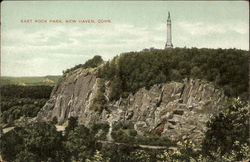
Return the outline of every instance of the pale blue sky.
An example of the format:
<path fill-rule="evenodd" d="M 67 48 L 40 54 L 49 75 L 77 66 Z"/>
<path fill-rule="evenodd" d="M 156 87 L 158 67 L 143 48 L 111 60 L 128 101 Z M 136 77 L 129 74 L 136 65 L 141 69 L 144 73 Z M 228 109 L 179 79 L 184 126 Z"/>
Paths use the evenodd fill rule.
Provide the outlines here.
<path fill-rule="evenodd" d="M 164 1 L 125 1 L 120 2 L 116 1 L 96 1 L 92 2 L 88 1 L 76 1 L 72 2 L 66 1 L 50 1 L 44 2 L 34 1 L 28 2 L 10 1 L 2 2 L 1 9 L 1 16 L 2 24 L 1 31 L 2 35 L 1 40 L 1 75 L 6 76 L 29 76 L 60 75 L 62 71 L 75 65 L 82 63 L 96 55 L 100 55 L 107 60 L 118 54 L 131 51 L 139 51 L 145 48 L 155 47 L 156 48 L 163 48 L 166 40 L 166 26 L 167 12 L 170 11 L 172 20 L 173 43 L 174 47 L 187 47 L 228 48 L 249 49 L 249 14 L 248 2 L 222 1 L 218 2 L 204 1 L 197 2 L 193 1 L 166 2 Z M 104 24 L 94 23 L 90 24 L 82 23 L 73 23 L 69 24 L 65 23 L 21 23 L 21 19 L 44 19 L 48 20 L 53 19 L 59 19 L 63 21 L 70 19 L 108 19 L 113 22 Z"/>

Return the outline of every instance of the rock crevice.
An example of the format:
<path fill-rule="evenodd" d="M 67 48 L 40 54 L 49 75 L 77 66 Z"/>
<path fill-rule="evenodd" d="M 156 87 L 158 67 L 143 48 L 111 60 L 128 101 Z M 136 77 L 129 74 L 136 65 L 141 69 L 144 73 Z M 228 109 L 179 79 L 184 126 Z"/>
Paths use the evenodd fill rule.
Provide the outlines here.
<path fill-rule="evenodd" d="M 63 77 L 55 87 L 51 95 L 51 97 L 39 113 L 36 119 L 48 121 L 56 117 L 60 124 L 64 123 L 69 117 L 74 116 L 79 118 L 79 123 L 88 126 L 92 123 L 99 122 L 105 122 L 112 126 L 114 122 L 124 121 L 128 121 L 133 123 L 136 131 L 142 135 L 146 132 L 151 132 L 163 136 L 167 136 L 174 140 L 185 138 L 199 141 L 203 136 L 206 129 L 206 123 L 214 113 L 216 113 L 225 104 L 227 99 L 221 90 L 215 88 L 212 84 L 202 80 L 196 79 L 186 79 L 182 82 L 173 82 L 154 85 L 148 90 L 144 88 L 139 89 L 135 94 L 131 94 L 126 98 L 121 98 L 117 101 L 110 102 L 109 99 L 110 90 L 108 82 L 105 83 L 105 96 L 108 102 L 106 107 L 100 114 L 94 111 L 89 109 L 95 95 L 98 89 L 98 82 L 99 78 L 96 78 L 97 68 L 93 69 L 79 69 L 74 73 L 66 77 Z"/>

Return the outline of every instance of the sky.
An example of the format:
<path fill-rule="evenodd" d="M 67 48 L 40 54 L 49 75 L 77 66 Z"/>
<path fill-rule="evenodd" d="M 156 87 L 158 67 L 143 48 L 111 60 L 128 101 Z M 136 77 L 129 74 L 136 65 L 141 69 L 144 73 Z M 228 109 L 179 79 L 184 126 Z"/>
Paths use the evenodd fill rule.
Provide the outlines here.
<path fill-rule="evenodd" d="M 163 49 L 166 42 L 166 22 L 169 10 L 171 14 L 172 26 L 172 40 L 174 47 L 221 48 L 233 48 L 249 50 L 249 3 L 246 1 L 221 1 L 217 2 L 209 1 L 168 1 L 98 1 L 38 1 L 4 1 L 1 5 L 1 76 L 34 76 L 61 75 L 62 71 L 78 64 L 82 64 L 87 60 L 96 55 L 101 55 L 106 61 L 122 53 L 133 51 L 140 51 L 146 48 L 155 47 L 153 48 Z M 94 20 L 94 23 L 80 23 L 79 20 Z M 76 23 L 66 23 L 66 20 L 76 20 Z M 41 23 L 35 22 L 35 20 L 46 20 L 47 22 Z M 61 20 L 61 23 L 49 22 L 52 20 Z M 99 19 L 102 22 L 105 20 L 105 23 L 99 23 Z"/>

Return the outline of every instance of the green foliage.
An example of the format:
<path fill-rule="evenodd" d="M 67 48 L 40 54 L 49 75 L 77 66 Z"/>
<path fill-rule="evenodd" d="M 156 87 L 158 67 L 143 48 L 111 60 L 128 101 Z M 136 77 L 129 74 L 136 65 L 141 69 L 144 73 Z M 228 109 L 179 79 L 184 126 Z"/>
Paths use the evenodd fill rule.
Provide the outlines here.
<path fill-rule="evenodd" d="M 80 125 L 71 130 L 67 133 L 66 139 L 63 143 L 67 157 L 70 161 L 83 161 L 88 158 L 89 158 L 93 155 L 96 148 L 95 147 L 95 140 L 94 136 L 89 129 L 81 125 Z"/>
<path fill-rule="evenodd" d="M 12 98 L 29 98 L 36 99 L 49 98 L 50 96 L 50 94 L 53 88 L 52 86 L 26 86 L 10 85 L 0 86 L 1 94 L 1 96 Z"/>
<path fill-rule="evenodd" d="M 70 117 L 68 120 L 68 124 L 66 128 L 65 129 L 65 135 L 67 136 L 69 132 L 74 130 L 78 125 L 78 118 L 74 117 Z"/>
<path fill-rule="evenodd" d="M 35 117 L 40 110 L 43 106 L 47 100 L 45 99 L 35 99 L 23 98 L 9 99 L 3 98 L 1 104 L 2 105 L 4 105 L 2 111 L 3 111 L 1 116 L 2 116 L 0 123 L 6 123 L 10 124 L 16 120 L 21 118 L 22 117 Z M 11 101 L 16 100 L 13 102 Z M 16 106 L 15 104 L 16 102 Z"/>
<path fill-rule="evenodd" d="M 164 161 L 164 159 L 158 158 L 158 155 L 165 153 L 163 151 L 165 150 L 158 150 L 144 149 L 136 147 L 132 145 L 119 145 L 111 144 L 109 145 L 101 145 L 103 146 L 99 149 L 101 153 L 103 159 L 107 159 L 111 162 L 132 162 L 149 161 L 151 162 Z"/>
<path fill-rule="evenodd" d="M 153 136 L 149 137 L 139 136 L 138 138 L 137 136 L 135 143 L 138 144 L 148 145 L 163 146 L 175 146 L 175 142 L 174 144 L 168 137 L 163 137 Z"/>
<path fill-rule="evenodd" d="M 202 72 L 200 68 L 196 66 L 191 69 L 191 74 L 190 74 L 192 78 L 202 78 Z M 219 76 L 220 75 L 216 76 L 219 77 Z M 218 83 L 217 81 L 216 83 Z"/>
<path fill-rule="evenodd" d="M 175 146 L 175 144 L 170 140 L 166 137 L 161 137 L 151 134 L 147 136 L 138 136 L 136 130 L 134 130 L 134 126 L 132 123 L 128 122 L 119 122 L 115 124 L 114 123 L 113 128 L 111 134 L 112 138 L 117 142 L 133 144 L 142 145 L 146 145 L 165 146 Z"/>
<path fill-rule="evenodd" d="M 103 124 L 98 124 L 95 126 L 93 126 L 93 130 L 87 128 L 81 125 L 77 125 L 77 119 L 72 117 L 66 129 L 67 132 L 63 137 L 61 132 L 56 131 L 56 127 L 51 123 L 37 123 L 29 124 L 24 127 L 16 127 L 12 130 L 4 134 L 0 138 L 0 153 L 4 160 L 9 161 L 39 161 L 53 161 L 57 162 L 66 161 L 84 161 L 93 157 L 95 152 L 97 148 L 95 134 L 101 129 L 107 129 L 107 125 Z"/>
<path fill-rule="evenodd" d="M 127 97 L 130 92 L 135 93 L 140 88 L 144 87 L 148 88 L 155 84 L 171 81 L 180 81 L 185 78 L 197 78 L 213 82 L 218 86 L 223 88 L 229 97 L 234 97 L 239 96 L 247 98 L 248 78 L 248 55 L 247 51 L 232 49 L 196 49 L 198 48 L 186 49 L 176 48 L 171 50 L 152 50 L 137 52 L 133 52 L 122 54 L 118 57 L 113 58 L 111 61 L 107 62 L 99 72 L 99 77 L 103 78 L 110 81 L 110 86 L 112 90 L 111 99 L 116 100 L 122 97 Z"/>
<path fill-rule="evenodd" d="M 96 123 L 92 125 L 91 128 L 92 134 L 95 134 L 95 138 L 99 140 L 106 140 L 106 137 L 109 130 L 109 124 L 107 123 Z"/>
<path fill-rule="evenodd" d="M 96 151 L 92 158 L 90 159 L 92 160 L 87 159 L 86 162 L 109 162 L 110 160 L 110 158 L 105 158 L 107 159 L 103 158 L 103 157 L 102 153 L 100 151 L 96 150 Z"/>
<path fill-rule="evenodd" d="M 44 105 L 50 96 L 53 87 L 49 86 L 25 86 L 9 85 L 5 85 L 0 87 L 1 93 L 1 118 L 0 123 L 9 124 L 11 124 L 18 119 L 24 119 L 30 117 L 35 117 L 40 110 Z"/>
<path fill-rule="evenodd" d="M 134 131 L 134 127 L 132 123 L 128 122 L 129 123 L 125 122 L 118 122 L 113 124 L 113 128 L 111 134 L 112 138 L 117 142 L 128 143 L 134 143 L 134 136 L 138 134 L 136 133 L 130 133 Z"/>
<path fill-rule="evenodd" d="M 17 127 L 13 130 L 1 136 L 0 141 L 1 154 L 5 160 L 10 161 L 26 161 L 24 160 L 33 161 L 46 161 L 51 158 L 53 161 L 60 161 L 61 156 L 61 152 L 62 144 L 61 146 L 62 135 L 56 131 L 56 128 L 52 125 L 44 123 L 36 123 L 34 124 L 30 124 L 25 127 Z"/>
<path fill-rule="evenodd" d="M 98 80 L 98 89 L 95 95 L 92 103 L 90 107 L 90 110 L 96 111 L 96 112 L 100 113 L 104 110 L 102 109 L 105 109 L 107 101 L 105 95 L 104 96 L 105 90 L 105 83 L 103 79 L 99 79 L 101 80 Z"/>
<path fill-rule="evenodd" d="M 26 150 L 22 150 L 21 152 L 16 155 L 16 157 L 15 162 L 21 162 L 26 161 L 31 162 L 35 162 L 40 158 L 35 154 L 33 153 L 28 151 L 25 149 Z"/>
<path fill-rule="evenodd" d="M 144 150 L 138 150 L 140 149 L 137 150 L 133 152 L 132 151 L 133 159 L 136 161 L 150 162 L 150 155 Z"/>
<path fill-rule="evenodd" d="M 110 162 L 134 162 L 131 160 L 132 154 L 132 152 L 136 150 L 135 148 L 128 145 L 127 146 L 123 145 L 118 145 L 113 144 L 109 145 L 102 145 L 101 149 L 100 150 L 102 154 L 104 159 L 110 158 Z"/>
<path fill-rule="evenodd" d="M 102 62 L 103 64 L 103 60 L 101 56 L 95 55 L 97 56 L 95 56 L 91 59 L 85 62 L 86 63 L 82 66 L 85 68 L 93 68 L 99 66 Z"/>
<path fill-rule="evenodd" d="M 22 133 L 20 132 L 24 132 L 24 130 L 20 128 L 16 128 L 13 130 L 8 132 L 0 137 L 0 152 L 3 158 L 4 159 L 8 161 L 13 161 L 17 155 L 17 153 L 18 153 L 25 149 L 23 143 Z"/>
<path fill-rule="evenodd" d="M 126 129 L 131 130 L 129 129 L 134 129 L 134 127 L 133 123 L 129 122 L 116 122 L 118 123 L 114 123 L 113 126 L 113 130 Z"/>
<path fill-rule="evenodd" d="M 236 159 L 239 160 L 243 158 L 244 158 L 242 154 L 239 153 L 241 145 L 242 145 L 248 142 L 249 134 L 249 122 L 248 124 L 249 116 L 249 105 L 245 102 L 244 102 L 239 99 L 234 99 L 230 105 L 221 111 L 219 115 L 215 117 L 209 122 L 208 123 L 208 130 L 205 135 L 205 138 L 202 145 L 203 146 L 203 150 L 207 156 L 212 156 L 211 152 L 215 152 L 214 151 L 219 149 L 221 155 L 232 152 L 233 151 L 238 152 Z M 239 143 L 237 144 L 239 145 L 235 145 L 235 142 Z"/>
<path fill-rule="evenodd" d="M 249 148 L 247 143 L 243 144 L 244 145 L 239 145 L 239 141 L 238 143 L 237 141 L 233 144 L 239 148 L 239 150 L 238 151 L 232 150 L 228 153 L 222 154 L 223 149 L 222 151 L 220 148 L 216 150 L 211 150 L 211 154 L 210 156 L 204 155 L 204 153 L 203 152 L 199 150 L 195 150 L 190 144 L 192 143 L 188 142 L 184 143 L 179 143 L 177 148 L 174 150 L 165 150 L 165 151 L 158 154 L 157 155 L 157 159 L 161 161 L 181 162 L 185 161 L 192 162 L 208 162 L 213 161 L 224 162 L 243 161 L 249 161 L 250 157 L 249 152 Z M 238 156 L 239 154 L 243 155 L 239 160 Z"/>
<path fill-rule="evenodd" d="M 179 162 L 184 162 L 182 161 L 188 162 L 192 162 L 201 161 L 203 160 L 198 160 L 199 155 L 201 155 L 200 152 L 201 151 L 197 151 L 193 150 L 192 146 L 190 144 L 192 143 L 186 142 L 178 142 L 178 145 L 174 148 L 176 149 L 168 150 L 164 150 L 164 151 L 157 154 L 156 157 L 159 161 Z M 203 161 L 206 162 L 208 161 Z"/>
<path fill-rule="evenodd" d="M 1 94 L 1 118 L 0 122 L 6 124 L 10 124 L 14 122 L 15 120 L 23 118 L 31 117 L 35 117 L 40 110 L 44 105 L 50 96 L 53 87 L 49 86 L 24 86 L 10 85 L 0 86 Z"/>
<path fill-rule="evenodd" d="M 98 66 L 103 63 L 103 60 L 101 56 L 97 55 L 95 56 L 91 59 L 87 61 L 83 64 L 79 64 L 69 69 L 65 69 L 67 70 L 63 71 L 63 74 L 66 74 L 71 72 L 77 69 L 82 68 L 84 69 L 89 68 L 94 68 Z"/>

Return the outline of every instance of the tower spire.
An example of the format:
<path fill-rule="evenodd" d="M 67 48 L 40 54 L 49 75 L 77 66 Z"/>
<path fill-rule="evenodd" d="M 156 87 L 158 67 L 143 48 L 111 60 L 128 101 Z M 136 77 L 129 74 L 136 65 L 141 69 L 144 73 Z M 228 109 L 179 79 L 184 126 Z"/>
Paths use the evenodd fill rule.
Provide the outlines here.
<path fill-rule="evenodd" d="M 168 12 L 168 20 L 171 20 L 170 16 L 170 12 Z"/>
<path fill-rule="evenodd" d="M 173 48 L 172 39 L 171 23 L 171 21 L 170 12 L 168 12 L 167 27 L 167 40 L 165 45 L 165 49 L 172 48 Z"/>

